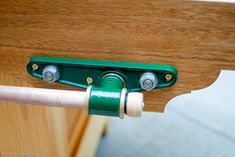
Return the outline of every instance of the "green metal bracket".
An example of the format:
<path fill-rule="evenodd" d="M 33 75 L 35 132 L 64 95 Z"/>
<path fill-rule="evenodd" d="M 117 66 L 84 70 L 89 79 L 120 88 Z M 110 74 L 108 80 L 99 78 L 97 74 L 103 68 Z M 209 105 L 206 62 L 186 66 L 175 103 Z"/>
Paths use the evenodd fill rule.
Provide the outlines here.
<path fill-rule="evenodd" d="M 122 92 L 124 88 L 129 92 L 134 92 L 146 90 L 144 87 L 149 88 L 147 87 L 151 86 L 150 90 L 168 87 L 174 85 L 177 79 L 177 70 L 172 66 L 160 64 L 148 64 L 129 62 L 121 62 L 90 60 L 84 60 L 72 58 L 59 58 L 38 56 L 30 58 L 30 59 L 27 65 L 27 69 L 28 73 L 35 77 L 40 78 L 47 79 L 45 80 L 51 79 L 51 82 L 56 82 L 76 87 L 83 88 L 88 88 L 88 86 L 91 86 L 89 101 L 88 114 L 95 114 L 113 116 L 120 116 L 120 105 Z M 54 76 L 51 77 L 51 73 L 49 74 L 44 72 L 47 67 L 52 71 L 52 74 L 54 70 Z M 154 78 L 147 81 L 146 80 L 147 77 Z"/>
<path fill-rule="evenodd" d="M 61 72 L 60 79 L 56 82 L 62 83 L 68 85 L 86 89 L 90 85 L 99 86 L 103 76 L 109 73 L 114 73 L 122 77 L 125 81 L 125 86 L 129 92 L 139 91 L 143 91 L 139 82 L 141 75 L 146 72 L 152 72 L 157 76 L 158 80 L 158 84 L 154 89 L 160 88 L 164 88 L 172 85 L 176 83 L 177 77 L 177 70 L 172 66 L 160 64 L 148 64 L 129 62 L 119 62 L 107 61 L 89 60 L 85 60 L 70 58 L 64 58 L 42 57 L 32 57 L 29 61 L 27 66 L 27 70 L 33 77 L 43 78 L 42 72 L 44 67 L 48 65 L 54 65 L 58 67 Z M 38 68 L 33 68 L 33 65 L 37 65 Z"/>

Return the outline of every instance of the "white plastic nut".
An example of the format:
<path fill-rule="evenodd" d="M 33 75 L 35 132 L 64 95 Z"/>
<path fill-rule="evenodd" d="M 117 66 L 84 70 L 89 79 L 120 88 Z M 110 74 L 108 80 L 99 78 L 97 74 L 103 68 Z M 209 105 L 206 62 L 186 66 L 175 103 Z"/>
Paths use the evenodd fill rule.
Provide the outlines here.
<path fill-rule="evenodd" d="M 129 116 L 134 117 L 140 117 L 144 107 L 144 103 L 143 94 L 138 92 L 131 92 L 129 93 L 128 93 L 126 105 L 126 112 L 128 113 L 125 113 Z"/>

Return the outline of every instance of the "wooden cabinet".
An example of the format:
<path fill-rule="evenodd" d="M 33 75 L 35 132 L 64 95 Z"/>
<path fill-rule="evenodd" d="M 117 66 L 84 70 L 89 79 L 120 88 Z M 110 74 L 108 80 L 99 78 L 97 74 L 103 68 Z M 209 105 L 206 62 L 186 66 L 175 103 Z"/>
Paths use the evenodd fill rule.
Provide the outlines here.
<path fill-rule="evenodd" d="M 85 110 L 64 108 L 46 107 L 5 103 L 1 103 L 0 108 L 0 153 L 1 157 L 20 156 L 24 156 L 51 157 L 55 156 L 60 157 L 74 156 L 79 157 L 93 157 L 101 135 L 106 132 L 108 122 L 108 118 L 102 117 L 88 117 Z M 31 86 L 23 81 L 13 77 L 0 72 L 0 83 L 8 85 Z"/>
<path fill-rule="evenodd" d="M 103 0 L 93 1 L 58 0 L 18 1 L 9 0 L 0 2 L 0 60 L 1 84 L 78 90 L 74 88 L 58 84 L 48 84 L 41 80 L 29 76 L 26 71 L 26 65 L 29 58 L 33 56 L 56 56 L 103 60 L 126 61 L 169 64 L 175 66 L 179 72 L 179 78 L 176 84 L 172 87 L 144 93 L 145 99 L 145 110 L 162 112 L 167 102 L 175 96 L 208 86 L 215 80 L 221 69 L 235 69 L 235 4 L 229 3 L 221 3 L 172 0 L 157 1 L 153 0 L 117 0 L 107 1 Z M 70 109 L 23 106 L 8 104 L 1 104 L 0 109 L 0 140 L 0 149 L 3 157 L 5 153 L 17 152 L 34 153 L 39 156 L 64 156 L 68 154 L 76 154 L 75 151 L 80 143 L 87 127 L 92 118 L 87 117 L 83 110 Z M 96 126 L 102 128 L 105 124 L 104 120 L 93 118 L 98 121 Z"/>

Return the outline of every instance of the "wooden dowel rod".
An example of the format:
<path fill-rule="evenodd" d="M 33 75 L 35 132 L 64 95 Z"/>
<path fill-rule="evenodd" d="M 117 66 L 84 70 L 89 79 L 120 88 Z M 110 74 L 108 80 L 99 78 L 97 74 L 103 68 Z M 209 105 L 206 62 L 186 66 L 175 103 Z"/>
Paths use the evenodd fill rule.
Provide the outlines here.
<path fill-rule="evenodd" d="M 46 106 L 65 107 L 76 107 L 80 108 L 84 106 L 85 100 L 85 92 L 79 91 L 59 90 L 50 89 L 36 88 L 21 87 L 9 86 L 0 86 L 0 101 L 14 102 L 28 104 L 42 105 Z"/>

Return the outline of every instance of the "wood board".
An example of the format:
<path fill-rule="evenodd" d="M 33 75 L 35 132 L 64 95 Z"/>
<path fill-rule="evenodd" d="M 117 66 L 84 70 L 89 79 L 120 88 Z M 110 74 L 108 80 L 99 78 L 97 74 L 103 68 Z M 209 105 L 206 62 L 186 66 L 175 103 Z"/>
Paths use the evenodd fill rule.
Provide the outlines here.
<path fill-rule="evenodd" d="M 85 110 L 71 109 L 55 107 L 36 106 L 25 104 L 5 103 L 1 102 L 0 107 L 0 157 L 18 156 L 45 157 L 65 157 L 84 156 L 91 157 L 95 154 L 101 135 L 107 133 L 108 118 L 106 117 L 87 116 L 86 112 Z M 24 86 L 31 86 L 22 80 L 18 80 L 10 76 L 0 72 L 0 83 L 2 84 Z M 86 150 L 90 144 L 89 151 Z M 94 133 L 94 127 L 96 130 Z"/>
<path fill-rule="evenodd" d="M 113 0 L 109 1 L 101 0 L 96 1 L 92 0 L 88 1 L 75 0 L 67 1 L 48 1 L 44 0 L 36 1 L 16 1 L 11 0 L 0 2 L 0 71 L 12 76 L 20 80 L 24 80 L 29 84 L 35 87 L 39 87 L 69 89 L 77 89 L 63 85 L 50 85 L 38 79 L 30 77 L 27 73 L 25 67 L 29 58 L 38 55 L 72 57 L 88 59 L 141 62 L 146 63 L 160 63 L 173 65 L 179 70 L 179 78 L 177 82 L 173 87 L 144 93 L 145 99 L 145 110 L 162 112 L 167 102 L 174 97 L 191 91 L 209 86 L 217 77 L 221 69 L 235 69 L 235 4 L 227 3 L 200 2 L 190 1 L 176 1 L 132 0 L 128 1 L 124 0 Z"/>
<path fill-rule="evenodd" d="M 13 103 L 1 103 L 0 108 L 0 135 L 1 133 L 0 142 L 0 157 L 19 156 L 33 156 L 37 157 L 44 156 L 54 156 L 63 157 L 67 156 L 67 135 L 65 123 L 65 117 L 63 108 L 57 108 L 37 106 L 27 105 L 16 105 Z M 18 81 L 14 79 L 14 77 L 9 76 L 0 72 L 0 82 L 5 83 L 9 85 L 28 85 L 22 81 Z"/>

